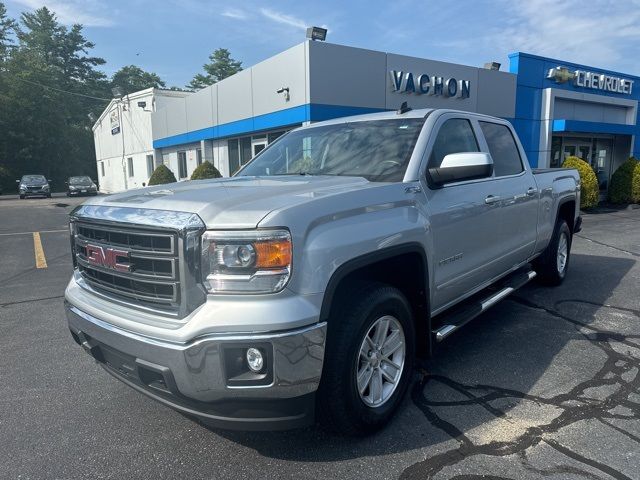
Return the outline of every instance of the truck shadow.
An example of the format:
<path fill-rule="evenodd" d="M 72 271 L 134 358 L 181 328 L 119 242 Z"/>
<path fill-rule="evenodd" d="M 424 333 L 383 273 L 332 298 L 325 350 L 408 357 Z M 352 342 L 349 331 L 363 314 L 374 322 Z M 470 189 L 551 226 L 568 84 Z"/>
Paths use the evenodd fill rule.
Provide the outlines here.
<path fill-rule="evenodd" d="M 609 303 L 615 289 L 635 263 L 633 259 L 573 254 L 570 273 L 564 284 L 556 289 L 544 288 L 532 283 L 483 315 L 442 344 L 433 358 L 421 364 L 416 370 L 416 379 L 401 411 L 384 430 L 368 438 L 344 438 L 333 435 L 317 427 L 288 432 L 246 433 L 214 430 L 217 434 L 255 450 L 264 456 L 293 461 L 324 462 L 400 453 L 437 445 L 434 455 L 408 468 L 403 475 L 407 478 L 429 478 L 443 468 L 475 454 L 506 455 L 520 452 L 543 441 L 543 437 L 585 418 L 597 418 L 602 421 L 622 415 L 627 419 L 640 417 L 637 404 L 630 403 L 628 396 L 640 388 L 640 375 L 629 375 L 636 368 L 640 368 L 639 328 L 640 312 Z M 624 407 L 632 412 L 612 414 L 608 411 Z M 639 354 L 634 358 L 625 353 L 634 348 Z M 593 408 L 599 401 L 604 407 Z"/>

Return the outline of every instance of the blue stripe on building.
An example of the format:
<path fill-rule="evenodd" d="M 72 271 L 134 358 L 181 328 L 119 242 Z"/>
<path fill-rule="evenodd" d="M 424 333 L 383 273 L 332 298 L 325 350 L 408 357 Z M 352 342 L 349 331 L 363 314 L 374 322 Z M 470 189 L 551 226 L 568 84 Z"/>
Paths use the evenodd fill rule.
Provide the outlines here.
<path fill-rule="evenodd" d="M 153 141 L 153 148 L 161 148 L 197 142 L 204 140 L 214 140 L 240 136 L 264 131 L 293 126 L 306 122 L 313 122 L 348 116 L 384 111 L 384 109 L 318 104 L 306 104 L 274 112 L 189 132 L 158 139 Z"/>

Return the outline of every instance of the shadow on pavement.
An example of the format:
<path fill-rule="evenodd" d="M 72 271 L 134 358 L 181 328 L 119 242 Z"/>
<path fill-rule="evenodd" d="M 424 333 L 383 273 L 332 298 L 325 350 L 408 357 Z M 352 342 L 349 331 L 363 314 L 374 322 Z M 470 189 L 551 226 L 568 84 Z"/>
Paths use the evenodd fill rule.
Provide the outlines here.
<path fill-rule="evenodd" d="M 640 358 L 632 362 L 620 352 L 632 345 L 633 336 L 620 325 L 607 324 L 600 311 L 606 307 L 608 298 L 634 264 L 632 259 L 573 254 L 571 272 L 563 285 L 556 290 L 530 285 L 480 317 L 443 344 L 435 356 L 416 372 L 416 380 L 406 403 L 413 402 L 419 413 L 407 404 L 386 429 L 369 438 L 343 438 L 332 435 L 317 427 L 291 432 L 250 433 L 214 430 L 218 435 L 256 450 L 264 456 L 293 461 L 333 461 L 413 450 L 455 439 L 453 448 L 409 467 L 404 473 L 405 478 L 429 478 L 444 468 L 475 454 L 506 455 L 521 452 L 562 428 L 583 418 L 606 417 L 608 409 L 628 404 L 627 395 L 640 386 L 639 377 L 629 383 L 619 378 L 640 364 Z M 623 385 L 614 392 L 605 393 L 606 407 L 594 408 L 588 392 L 615 384 Z M 588 288 L 592 279 L 597 279 L 598 289 Z M 529 299 L 546 296 L 544 304 Z M 637 323 L 639 312 L 628 311 Z M 581 347 L 584 341 L 594 345 L 588 349 Z M 605 472 L 607 466 L 590 466 Z"/>

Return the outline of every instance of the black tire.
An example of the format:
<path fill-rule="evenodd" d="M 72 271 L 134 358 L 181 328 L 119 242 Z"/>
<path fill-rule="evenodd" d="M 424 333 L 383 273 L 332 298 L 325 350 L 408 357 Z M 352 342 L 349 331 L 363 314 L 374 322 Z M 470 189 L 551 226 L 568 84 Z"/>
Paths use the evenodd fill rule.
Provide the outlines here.
<path fill-rule="evenodd" d="M 51 194 L 47 194 L 46 197 L 47 198 L 51 198 Z"/>
<path fill-rule="evenodd" d="M 24 199 L 26 197 L 23 195 L 19 195 L 20 200 L 21 199 Z"/>
<path fill-rule="evenodd" d="M 355 436 L 369 434 L 383 427 L 393 415 L 400 405 L 410 383 L 415 352 L 415 330 L 410 306 L 404 295 L 397 289 L 384 284 L 368 282 L 359 285 L 341 297 L 344 301 L 329 320 L 328 334 L 324 360 L 323 372 L 318 393 L 318 416 L 321 422 L 336 433 Z M 357 389 L 356 374 L 361 359 L 359 351 L 365 337 L 376 321 L 387 315 L 394 317 L 402 328 L 404 335 L 404 364 L 395 388 L 386 401 L 378 406 L 368 406 Z"/>
<path fill-rule="evenodd" d="M 534 260 L 533 267 L 537 274 L 538 281 L 544 285 L 553 286 L 559 285 L 564 281 L 569 265 L 572 236 L 571 232 L 565 220 L 559 218 L 555 226 L 550 243 L 542 254 Z M 561 263 L 558 259 L 558 252 L 563 236 L 566 241 L 566 257 L 563 268 L 559 267 Z"/>

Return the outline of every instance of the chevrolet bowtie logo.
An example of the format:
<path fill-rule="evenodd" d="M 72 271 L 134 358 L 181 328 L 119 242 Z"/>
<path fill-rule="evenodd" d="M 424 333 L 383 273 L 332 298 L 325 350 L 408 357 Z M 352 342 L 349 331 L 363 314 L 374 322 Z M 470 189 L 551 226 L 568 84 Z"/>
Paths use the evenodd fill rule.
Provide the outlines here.
<path fill-rule="evenodd" d="M 575 78 L 575 73 L 571 71 L 567 68 L 558 66 L 549 70 L 547 78 L 555 80 L 556 83 L 565 83 Z"/>

